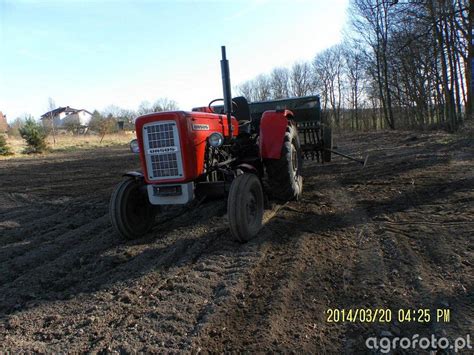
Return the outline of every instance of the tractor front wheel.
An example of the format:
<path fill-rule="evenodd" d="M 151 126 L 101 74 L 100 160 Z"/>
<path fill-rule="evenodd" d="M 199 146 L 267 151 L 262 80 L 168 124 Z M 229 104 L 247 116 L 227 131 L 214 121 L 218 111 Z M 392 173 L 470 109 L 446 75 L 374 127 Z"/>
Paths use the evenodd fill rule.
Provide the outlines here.
<path fill-rule="evenodd" d="M 111 197 L 109 208 L 109 212 L 112 224 L 115 230 L 123 237 L 127 239 L 136 239 L 146 234 L 152 228 L 155 219 L 157 208 L 149 202 L 146 190 L 146 186 L 143 181 L 131 178 L 126 178 L 117 185 Z"/>
<path fill-rule="evenodd" d="M 247 242 L 256 235 L 261 228 L 262 224 L 264 205 L 264 199 L 262 186 L 259 178 L 255 175 L 250 173 L 237 176 L 232 182 L 229 193 L 227 207 L 230 230 L 234 239 L 240 242 Z"/>

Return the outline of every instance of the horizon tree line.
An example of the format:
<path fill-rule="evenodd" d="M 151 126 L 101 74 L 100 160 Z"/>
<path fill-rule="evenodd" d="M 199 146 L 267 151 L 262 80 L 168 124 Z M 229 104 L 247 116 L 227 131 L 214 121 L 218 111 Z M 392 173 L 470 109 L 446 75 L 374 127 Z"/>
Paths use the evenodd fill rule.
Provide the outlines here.
<path fill-rule="evenodd" d="M 472 72 L 471 61 L 474 56 L 472 41 L 473 10 L 468 0 L 420 0 L 416 1 L 378 0 L 350 0 L 349 31 L 342 42 L 320 52 L 311 61 L 294 63 L 290 68 L 275 67 L 269 74 L 262 74 L 237 86 L 237 91 L 251 101 L 260 101 L 298 96 L 319 95 L 324 116 L 338 128 L 355 130 L 389 128 L 445 128 L 452 131 L 457 129 L 464 120 L 472 119 Z"/>

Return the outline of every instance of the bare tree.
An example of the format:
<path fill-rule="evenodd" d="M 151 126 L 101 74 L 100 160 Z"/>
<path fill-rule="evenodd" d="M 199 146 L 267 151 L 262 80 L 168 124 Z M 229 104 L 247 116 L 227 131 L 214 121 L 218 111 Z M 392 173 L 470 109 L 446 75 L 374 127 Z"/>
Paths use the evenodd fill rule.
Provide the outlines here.
<path fill-rule="evenodd" d="M 323 105 L 323 110 L 327 109 L 329 104 L 331 112 L 337 126 L 339 127 L 340 125 L 341 112 L 343 100 L 343 75 L 344 65 L 343 54 L 341 45 L 335 45 L 318 54 L 313 61 L 314 84 L 320 93 Z"/>
<path fill-rule="evenodd" d="M 258 101 L 263 101 L 271 99 L 272 92 L 271 85 L 271 81 L 268 75 L 262 74 L 260 74 L 254 81 L 255 99 Z"/>
<path fill-rule="evenodd" d="M 138 108 L 137 113 L 139 116 L 154 112 L 153 108 L 150 102 L 146 100 L 145 100 L 141 102 Z"/>
<path fill-rule="evenodd" d="M 152 106 L 153 111 L 156 112 L 167 111 L 171 111 L 178 110 L 178 106 L 176 102 L 172 100 L 165 97 L 164 98 L 160 98 L 156 100 L 154 104 Z"/>
<path fill-rule="evenodd" d="M 326 111 L 328 107 L 329 95 L 329 77 L 326 66 L 327 66 L 326 54 L 323 52 L 316 55 L 312 63 L 313 69 L 313 86 L 320 96 L 322 110 Z"/>
<path fill-rule="evenodd" d="M 310 94 L 312 90 L 312 78 L 311 67 L 309 63 L 303 62 L 298 62 L 292 65 L 290 72 L 290 91 L 291 95 L 297 97 L 306 96 Z"/>
<path fill-rule="evenodd" d="M 471 117 L 473 109 L 472 59 L 474 55 L 472 34 L 473 20 L 473 6 L 469 0 L 432 0 L 401 2 L 394 0 L 351 0 L 351 37 L 342 45 L 336 45 L 317 54 L 311 63 L 297 62 L 290 69 L 275 68 L 269 76 L 262 75 L 239 86 L 239 91 L 251 101 L 292 96 L 303 96 L 315 93 L 320 95 L 322 110 L 334 119 L 337 126 L 355 129 L 380 129 L 401 127 L 423 129 L 428 126 L 441 126 L 455 130 L 464 117 Z M 350 126 L 342 119 L 348 110 L 350 114 Z"/>
<path fill-rule="evenodd" d="M 372 49 L 375 69 L 375 76 L 378 86 L 381 104 L 382 102 L 384 116 L 390 128 L 395 129 L 395 122 L 392 105 L 392 93 L 389 80 L 389 63 L 388 40 L 393 27 L 393 22 L 395 15 L 392 5 L 397 2 L 391 2 L 384 0 L 352 0 L 352 15 L 351 22 L 353 27 L 368 46 Z"/>
<path fill-rule="evenodd" d="M 273 99 L 279 99 L 289 97 L 289 70 L 286 68 L 276 68 L 271 71 L 270 77 L 270 82 L 271 90 L 272 94 L 271 95 Z"/>
<path fill-rule="evenodd" d="M 474 6 L 470 0 L 456 0 L 456 5 L 459 11 L 456 23 L 456 26 L 459 31 L 462 38 L 460 54 L 464 63 L 464 75 L 466 87 L 466 119 L 474 119 L 474 102 L 473 93 L 474 83 L 472 82 L 474 66 L 474 10 Z"/>
<path fill-rule="evenodd" d="M 133 129 L 134 121 L 137 116 L 137 114 L 135 111 L 127 109 L 121 109 L 119 116 L 119 117 L 123 119 L 128 129 Z"/>
<path fill-rule="evenodd" d="M 356 44 L 352 45 L 352 46 L 347 43 L 343 52 L 345 62 L 347 79 L 349 94 L 348 100 L 352 118 L 352 128 L 356 130 L 360 130 L 359 113 L 360 102 L 365 88 L 365 80 L 364 59 L 366 58 L 365 54 L 360 46 Z"/>
<path fill-rule="evenodd" d="M 121 115 L 121 111 L 122 113 L 123 109 L 116 105 L 109 105 L 101 112 L 102 116 L 107 117 L 105 116 L 111 115 L 112 117 L 119 118 Z"/>
<path fill-rule="evenodd" d="M 51 127 L 53 139 L 53 145 L 57 144 L 56 143 L 55 136 L 55 124 L 54 120 L 53 111 L 56 107 L 56 104 L 53 98 L 49 97 L 48 100 L 48 107 L 50 116 L 49 118 L 51 122 Z"/>
<path fill-rule="evenodd" d="M 253 81 L 249 80 L 241 84 L 242 85 L 237 86 L 236 90 L 239 95 L 244 96 L 247 100 L 251 101 L 255 101 L 255 86 Z"/>

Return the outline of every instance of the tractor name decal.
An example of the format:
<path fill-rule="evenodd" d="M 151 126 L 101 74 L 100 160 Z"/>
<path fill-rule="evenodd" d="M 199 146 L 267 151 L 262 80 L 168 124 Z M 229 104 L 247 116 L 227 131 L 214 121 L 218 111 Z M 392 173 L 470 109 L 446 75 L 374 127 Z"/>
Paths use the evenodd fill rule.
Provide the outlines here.
<path fill-rule="evenodd" d="M 192 127 L 193 130 L 196 131 L 208 131 L 210 129 L 209 125 L 205 124 L 193 124 Z"/>
<path fill-rule="evenodd" d="M 166 147 L 158 148 L 148 149 L 148 154 L 163 154 L 167 153 L 176 152 L 178 151 L 177 147 L 173 146 L 171 147 Z"/>

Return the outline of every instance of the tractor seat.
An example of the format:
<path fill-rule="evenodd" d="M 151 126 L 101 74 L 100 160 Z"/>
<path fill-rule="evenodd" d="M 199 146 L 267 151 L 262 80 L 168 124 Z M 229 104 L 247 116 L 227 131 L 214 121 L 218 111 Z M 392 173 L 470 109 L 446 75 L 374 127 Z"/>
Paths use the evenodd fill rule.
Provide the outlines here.
<path fill-rule="evenodd" d="M 251 131 L 251 117 L 248 103 L 245 97 L 240 96 L 232 99 L 233 103 L 232 105 L 233 111 L 233 116 L 238 120 L 239 128 L 239 132 L 243 132 L 250 133 Z"/>
<path fill-rule="evenodd" d="M 251 121 L 251 118 L 249 106 L 248 102 L 245 97 L 241 96 L 232 99 L 233 103 L 232 105 L 233 111 L 233 115 L 239 122 L 239 126 L 241 121 Z"/>

